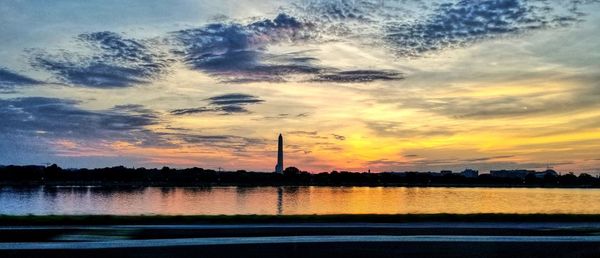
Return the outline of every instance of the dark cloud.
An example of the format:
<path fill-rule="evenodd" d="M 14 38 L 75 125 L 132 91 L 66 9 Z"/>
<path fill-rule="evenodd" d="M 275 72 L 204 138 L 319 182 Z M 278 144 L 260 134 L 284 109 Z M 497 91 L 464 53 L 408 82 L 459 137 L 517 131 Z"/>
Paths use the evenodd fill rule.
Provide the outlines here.
<path fill-rule="evenodd" d="M 299 56 L 298 52 L 284 55 L 274 55 L 266 52 L 266 47 L 271 44 L 286 42 L 298 42 L 309 39 L 311 35 L 310 25 L 286 14 L 280 14 L 274 19 L 266 19 L 245 25 L 234 23 L 217 23 L 208 25 L 201 28 L 178 31 L 174 33 L 174 37 L 182 46 L 182 50 L 176 53 L 183 56 L 186 63 L 195 69 L 201 70 L 217 77 L 226 82 L 280 81 L 285 80 L 286 75 L 295 74 L 310 74 L 317 73 L 320 69 L 312 64 L 313 59 L 305 56 Z"/>
<path fill-rule="evenodd" d="M 140 145 L 155 145 L 161 140 L 156 136 L 145 127 L 159 123 L 158 115 L 139 106 L 118 106 L 112 109 L 96 111 L 85 110 L 77 106 L 80 102 L 72 100 L 37 97 L 26 97 L 28 98 L 0 99 L 0 134 L 6 135 L 41 136 L 48 138 L 86 139 L 117 141 L 121 140 Z"/>
<path fill-rule="evenodd" d="M 245 105 L 256 104 L 264 102 L 264 100 L 252 95 L 237 93 L 233 93 L 231 94 L 227 94 L 216 96 L 206 99 L 209 102 L 209 106 L 193 108 L 177 109 L 171 111 L 170 113 L 173 115 L 187 115 L 201 113 L 220 113 L 224 115 L 227 115 L 239 113 L 249 113 L 249 111 L 244 107 Z"/>
<path fill-rule="evenodd" d="M 307 1 L 299 1 L 292 4 L 292 10 L 300 15 L 306 15 L 310 17 L 310 20 L 319 25 L 317 29 L 323 34 L 327 36 L 333 35 L 340 36 L 350 36 L 357 32 L 363 34 L 372 32 L 370 26 L 378 25 L 385 20 L 391 20 L 398 21 L 411 12 L 389 1 L 371 0 L 363 0 L 359 1 L 351 0 L 338 0 L 334 1 L 326 0 L 309 0 Z"/>
<path fill-rule="evenodd" d="M 596 0 L 575 0 L 557 1 L 535 0 L 458 0 L 450 1 L 440 0 L 422 1 L 338 0 L 334 1 L 322 0 L 308 0 L 292 4 L 289 12 L 313 23 L 313 33 L 330 40 L 354 39 L 368 47 L 384 45 L 400 56 L 419 56 L 426 52 L 469 45 L 481 40 L 520 34 L 528 31 L 569 26 L 584 20 L 586 5 L 600 2 Z"/>
<path fill-rule="evenodd" d="M 378 80 L 395 80 L 402 79 L 401 74 L 393 71 L 363 70 L 351 70 L 345 71 L 330 67 L 325 67 L 318 64 L 320 60 L 310 55 L 311 50 L 283 53 L 272 53 L 268 47 L 277 44 L 299 44 L 307 42 L 318 43 L 323 32 L 310 19 L 301 19 L 282 13 L 273 19 L 265 19 L 244 24 L 229 22 L 214 23 L 198 28 L 173 32 L 170 37 L 163 40 L 142 40 L 127 38 L 110 31 L 81 34 L 75 39 L 86 48 L 78 52 L 67 50 L 48 52 L 44 50 L 30 50 L 30 62 L 34 67 L 51 72 L 59 80 L 70 85 L 98 88 L 121 88 L 151 82 L 167 72 L 170 65 L 175 59 L 168 58 L 170 55 L 184 62 L 191 68 L 205 72 L 225 83 L 280 82 L 291 80 L 319 82 L 370 82 Z M 160 50 L 170 48 L 170 54 Z"/>
<path fill-rule="evenodd" d="M 375 160 L 367 161 L 366 164 L 368 166 L 375 166 L 380 167 L 378 166 L 387 167 L 403 167 L 410 163 L 408 162 L 401 161 L 397 161 L 386 159 L 377 159 L 379 160 Z"/>
<path fill-rule="evenodd" d="M 188 115 L 202 113 L 220 113 L 223 115 L 230 115 L 236 113 L 249 113 L 249 110 L 241 106 L 230 105 L 232 106 L 203 107 L 193 108 L 176 109 L 169 112 L 173 115 Z"/>
<path fill-rule="evenodd" d="M 415 56 L 425 52 L 439 50 L 450 47 L 458 47 L 473 43 L 478 40 L 506 35 L 512 35 L 528 31 L 572 24 L 580 20 L 582 14 L 573 12 L 562 12 L 554 11 L 550 4 L 544 1 L 510 0 L 482 0 L 476 1 L 462 0 L 454 3 L 444 3 L 439 5 L 431 16 L 413 23 L 404 23 L 388 24 L 386 39 L 399 55 L 410 56 Z"/>
<path fill-rule="evenodd" d="M 112 108 L 112 110 L 120 112 L 136 113 L 141 114 L 145 114 L 154 115 L 155 111 L 152 110 L 147 108 L 143 105 L 135 104 L 126 104 L 122 105 L 117 105 Z"/>
<path fill-rule="evenodd" d="M 304 135 L 311 136 L 315 136 L 319 133 L 316 131 L 290 131 L 285 134 L 296 135 Z"/>
<path fill-rule="evenodd" d="M 369 82 L 377 80 L 394 80 L 401 79 L 400 74 L 392 71 L 362 70 L 339 71 L 330 67 L 324 67 L 317 64 L 319 59 L 309 56 L 307 51 L 294 52 L 282 54 L 272 54 L 267 51 L 268 45 L 283 43 L 298 43 L 317 40 L 319 36 L 318 30 L 312 22 L 307 22 L 285 14 L 279 14 L 274 20 L 267 19 L 245 25 L 234 23 L 225 23 L 211 24 L 201 28 L 175 32 L 174 36 L 183 49 L 175 52 L 183 57 L 186 63 L 193 68 L 206 72 L 217 77 L 223 82 L 236 83 L 261 82 L 278 82 L 285 81 L 295 75 L 308 76 L 310 81 L 327 82 Z"/>
<path fill-rule="evenodd" d="M 399 80 L 404 79 L 401 73 L 390 71 L 366 70 L 351 70 L 349 71 L 344 71 L 320 74 L 315 77 L 312 81 L 327 82 L 357 83 L 371 82 L 374 81 L 386 81 Z"/>
<path fill-rule="evenodd" d="M 318 135 L 320 134 L 316 131 L 304 131 L 298 130 L 296 131 L 290 131 L 285 133 L 285 135 L 295 135 L 301 137 L 316 139 L 330 139 L 326 136 Z M 326 145 L 330 143 L 328 143 L 319 143 L 316 145 Z M 338 135 L 338 137 L 342 137 L 345 139 L 345 137 Z M 341 140 L 341 138 L 340 139 L 337 140 Z"/>
<path fill-rule="evenodd" d="M 175 147 L 180 145 L 195 144 L 216 148 L 231 149 L 243 151 L 250 147 L 261 146 L 265 144 L 264 139 L 244 137 L 229 135 L 197 135 L 188 130 L 177 129 L 170 132 L 158 132 L 150 130 L 149 127 L 161 124 L 160 114 L 141 105 L 134 104 L 118 105 L 108 109 L 98 110 L 87 110 L 80 107 L 81 101 L 65 99 L 37 97 L 27 97 L 25 98 L 0 99 L 0 145 L 5 146 L 11 142 L 18 142 L 22 139 L 26 139 L 28 148 L 35 150 L 51 147 L 55 140 L 67 140 L 83 143 L 91 146 L 86 150 L 93 150 L 97 148 L 103 148 L 101 142 L 112 142 L 121 141 L 141 147 Z"/>
<path fill-rule="evenodd" d="M 222 111 L 226 114 L 239 113 L 249 113 L 249 111 L 245 108 L 241 106 L 233 105 L 226 105 L 228 106 L 223 106 L 216 108 L 221 111 Z"/>
<path fill-rule="evenodd" d="M 333 137 L 337 140 L 343 141 L 346 140 L 346 137 L 342 135 L 332 134 Z"/>
<path fill-rule="evenodd" d="M 116 88 L 127 87 L 142 83 L 146 83 L 156 78 L 161 74 L 165 72 L 171 61 L 164 54 L 155 53 L 156 48 L 152 49 L 140 40 L 127 39 L 113 32 L 95 32 L 97 33 L 82 34 L 78 36 L 77 40 L 89 48 L 91 54 L 82 54 L 64 51 L 60 55 L 51 54 L 41 51 L 32 51 L 32 57 L 31 62 L 34 67 L 40 68 L 54 73 L 57 78 L 64 82 L 72 85 L 99 88 Z"/>
<path fill-rule="evenodd" d="M 171 111 L 170 113 L 173 115 L 185 115 L 201 113 L 209 112 L 213 112 L 218 111 L 213 108 L 201 107 L 197 108 L 192 108 L 176 109 Z"/>
<path fill-rule="evenodd" d="M 235 105 L 240 106 L 238 105 L 255 104 L 263 102 L 265 101 L 257 97 L 252 95 L 235 93 L 233 94 L 228 94 L 212 97 L 208 99 L 212 105 L 227 106 Z"/>
<path fill-rule="evenodd" d="M 0 92 L 7 90 L 11 90 L 16 87 L 21 86 L 41 84 L 42 82 L 14 72 L 0 66 Z"/>
<path fill-rule="evenodd" d="M 479 158 L 467 159 L 462 160 L 462 161 L 471 162 L 480 162 L 493 160 L 511 158 L 515 156 L 513 155 L 504 155 L 500 156 L 484 157 Z"/>
<path fill-rule="evenodd" d="M 283 113 L 272 116 L 267 116 L 260 118 L 253 119 L 256 120 L 274 120 L 285 119 L 289 118 L 289 114 Z"/>
<path fill-rule="evenodd" d="M 268 142 L 265 140 L 260 138 L 256 138 L 244 137 L 232 135 L 205 135 L 183 134 L 174 134 L 174 136 L 188 144 L 200 145 L 206 147 L 225 149 L 233 149 L 237 151 L 244 152 L 250 147 L 259 147 L 263 146 Z"/>

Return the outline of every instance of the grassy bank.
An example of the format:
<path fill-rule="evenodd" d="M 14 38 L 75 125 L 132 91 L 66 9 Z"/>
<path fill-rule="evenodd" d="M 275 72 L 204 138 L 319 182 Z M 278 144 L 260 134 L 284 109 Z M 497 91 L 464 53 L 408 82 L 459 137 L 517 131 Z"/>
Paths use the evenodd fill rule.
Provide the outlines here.
<path fill-rule="evenodd" d="M 600 222 L 600 214 L 397 214 L 391 215 L 369 214 L 359 215 L 203 215 L 181 216 L 150 215 L 128 216 L 98 215 L 56 215 L 38 216 L 34 215 L 18 216 L 0 215 L 0 225 L 4 226 L 25 225 L 105 225 L 130 224 L 134 225 L 153 224 L 211 224 L 268 223 L 307 223 L 330 222 L 362 222 L 385 223 L 420 222 Z"/>

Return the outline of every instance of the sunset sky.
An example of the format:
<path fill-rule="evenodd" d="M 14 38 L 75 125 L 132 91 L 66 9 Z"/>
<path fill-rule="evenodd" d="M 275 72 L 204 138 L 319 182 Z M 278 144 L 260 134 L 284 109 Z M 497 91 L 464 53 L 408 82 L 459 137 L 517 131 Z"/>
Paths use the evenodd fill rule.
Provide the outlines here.
<path fill-rule="evenodd" d="M 315 172 L 337 170 L 367 171 L 437 171 L 441 169 L 543 169 L 550 165 L 559 171 L 600 172 L 600 2 L 592 0 L 433 0 L 429 1 L 387 0 L 308 0 L 300 1 L 272 0 L 178 0 L 94 0 L 82 1 L 6 0 L 0 6 L 0 165 L 56 163 L 63 167 L 146 166 L 194 167 L 274 171 L 278 133 L 285 135 L 285 165 Z"/>

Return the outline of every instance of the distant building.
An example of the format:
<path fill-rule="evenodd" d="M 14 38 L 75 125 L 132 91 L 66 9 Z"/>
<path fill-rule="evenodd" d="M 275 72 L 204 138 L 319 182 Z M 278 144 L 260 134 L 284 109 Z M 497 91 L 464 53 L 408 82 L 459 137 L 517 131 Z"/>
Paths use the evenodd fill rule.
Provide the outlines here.
<path fill-rule="evenodd" d="M 428 174 L 432 177 L 442 177 L 443 175 L 439 172 L 416 172 L 414 173 L 421 174 Z"/>
<path fill-rule="evenodd" d="M 277 163 L 275 167 L 275 173 L 283 173 L 284 168 L 283 161 L 283 138 L 281 133 L 278 138 L 278 146 L 277 159 Z"/>
<path fill-rule="evenodd" d="M 459 174 L 463 176 L 466 178 L 477 178 L 479 174 L 479 172 L 478 170 L 466 169 Z"/>
<path fill-rule="evenodd" d="M 526 176 L 530 173 L 535 173 L 535 171 L 531 170 L 493 170 L 489 172 L 492 177 L 503 178 L 516 178 L 525 179 Z"/>
<path fill-rule="evenodd" d="M 440 170 L 440 174 L 443 176 L 446 175 L 450 175 L 454 172 L 450 170 L 443 170 L 441 172 Z"/>
<path fill-rule="evenodd" d="M 535 173 L 536 178 L 542 179 L 546 177 L 546 176 L 550 176 L 557 177 L 558 175 L 559 174 L 555 171 L 551 169 L 548 169 L 548 170 L 541 172 L 535 172 Z"/>

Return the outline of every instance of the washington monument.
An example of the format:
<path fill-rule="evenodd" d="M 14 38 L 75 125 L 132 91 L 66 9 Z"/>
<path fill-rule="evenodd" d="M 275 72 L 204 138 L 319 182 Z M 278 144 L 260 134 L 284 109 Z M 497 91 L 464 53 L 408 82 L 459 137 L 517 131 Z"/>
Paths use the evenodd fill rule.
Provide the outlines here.
<path fill-rule="evenodd" d="M 275 167 L 275 173 L 283 173 L 283 139 L 282 134 L 280 134 L 278 140 L 278 146 L 277 159 L 277 163 Z"/>

